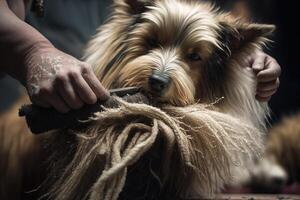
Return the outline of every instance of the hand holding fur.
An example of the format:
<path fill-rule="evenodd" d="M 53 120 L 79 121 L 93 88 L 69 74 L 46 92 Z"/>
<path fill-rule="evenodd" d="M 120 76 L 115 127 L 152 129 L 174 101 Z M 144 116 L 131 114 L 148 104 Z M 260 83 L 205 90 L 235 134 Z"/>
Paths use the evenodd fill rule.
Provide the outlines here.
<path fill-rule="evenodd" d="M 28 54 L 25 61 L 26 69 L 26 86 L 29 95 L 32 101 L 37 104 L 46 107 L 52 106 L 59 111 L 64 113 L 69 111 L 71 109 L 79 109 L 84 103 L 91 104 L 96 102 L 98 98 L 103 99 L 108 98 L 108 93 L 101 84 L 94 74 L 90 66 L 86 63 L 80 61 L 75 58 L 60 51 L 51 46 L 47 48 L 34 48 Z"/>
<path fill-rule="evenodd" d="M 250 59 L 249 64 L 253 67 L 251 67 L 256 75 L 257 79 L 257 87 L 256 96 L 257 100 L 262 101 L 269 101 L 271 98 L 273 94 L 275 94 L 279 86 L 280 80 L 279 82 L 279 77 L 281 73 L 281 69 L 280 66 L 276 60 L 270 56 L 260 51 L 256 51 L 255 53 L 250 56 Z"/>

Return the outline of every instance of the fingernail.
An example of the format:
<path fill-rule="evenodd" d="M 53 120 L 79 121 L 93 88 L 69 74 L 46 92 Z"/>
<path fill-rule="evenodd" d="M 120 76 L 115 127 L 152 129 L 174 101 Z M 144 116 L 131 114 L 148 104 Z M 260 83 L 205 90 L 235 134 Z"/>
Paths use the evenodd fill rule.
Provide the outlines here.
<path fill-rule="evenodd" d="M 103 90 L 101 93 L 100 97 L 98 98 L 102 100 L 107 100 L 110 96 L 110 92 L 107 90 Z"/>

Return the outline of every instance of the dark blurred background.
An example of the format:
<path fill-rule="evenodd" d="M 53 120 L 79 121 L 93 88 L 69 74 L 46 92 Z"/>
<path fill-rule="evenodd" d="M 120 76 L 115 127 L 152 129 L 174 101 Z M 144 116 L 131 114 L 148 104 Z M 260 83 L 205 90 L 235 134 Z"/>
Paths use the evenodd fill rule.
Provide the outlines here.
<path fill-rule="evenodd" d="M 299 14 L 298 1 L 264 0 L 213 0 L 213 2 L 224 10 L 231 11 L 236 15 L 243 16 L 249 20 L 256 22 L 275 24 L 277 28 L 273 38 L 274 42 L 266 51 L 275 58 L 276 58 L 282 68 L 281 82 L 279 90 L 270 101 L 270 105 L 273 111 L 272 118 L 272 122 L 276 122 L 283 116 L 292 114 L 300 111 L 300 71 L 298 62 L 299 57 L 298 56 L 299 41 L 300 31 L 299 26 Z M 88 1 L 76 0 L 68 1 L 53 0 L 49 1 L 45 1 L 46 16 L 42 19 L 37 19 L 29 13 L 26 20 L 34 26 L 44 34 L 59 48 L 77 57 L 80 57 L 80 52 L 72 52 L 72 50 L 82 49 L 82 45 L 86 42 L 90 35 L 94 34 L 96 28 L 105 20 L 104 11 L 108 13 L 110 10 L 100 8 L 106 7 L 110 4 L 111 0 L 98 0 Z M 19 93 L 14 89 L 17 85 L 15 81 L 0 78 L 0 111 L 7 109 L 17 97 Z M 56 22 L 62 23 L 63 17 L 58 17 L 60 12 L 68 15 L 66 22 L 66 27 L 63 31 L 69 33 L 58 32 L 59 39 L 54 37 L 56 31 L 61 31 L 61 26 L 56 30 L 49 31 L 49 27 L 45 28 L 45 23 L 49 23 L 53 26 Z M 62 47 L 78 41 L 79 47 L 66 49 Z M 86 16 L 87 21 L 83 21 L 84 17 L 78 20 L 78 12 Z M 52 14 L 46 10 L 56 6 L 56 12 Z M 88 10 L 88 3 L 95 4 L 89 7 L 95 10 Z M 73 12 L 77 17 L 72 17 Z M 62 46 L 62 42 L 68 43 Z M 88 26 L 85 28 L 81 27 Z"/>

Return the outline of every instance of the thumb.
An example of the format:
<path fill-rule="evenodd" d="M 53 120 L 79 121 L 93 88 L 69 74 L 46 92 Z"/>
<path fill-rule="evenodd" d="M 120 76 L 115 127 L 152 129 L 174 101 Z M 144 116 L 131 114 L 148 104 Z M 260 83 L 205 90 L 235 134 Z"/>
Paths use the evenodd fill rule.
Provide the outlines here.
<path fill-rule="evenodd" d="M 266 56 L 263 54 L 255 54 L 253 58 L 252 68 L 253 70 L 256 74 L 261 71 L 265 68 L 265 62 Z"/>

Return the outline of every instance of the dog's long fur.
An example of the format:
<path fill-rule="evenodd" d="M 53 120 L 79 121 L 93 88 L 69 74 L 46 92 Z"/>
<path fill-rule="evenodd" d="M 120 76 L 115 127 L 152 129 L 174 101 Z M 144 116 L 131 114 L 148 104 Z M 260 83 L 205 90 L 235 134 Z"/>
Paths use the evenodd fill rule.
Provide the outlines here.
<path fill-rule="evenodd" d="M 97 75 L 106 88 L 110 88 L 126 86 L 141 86 L 148 91 L 148 77 L 155 71 L 164 71 L 172 80 L 169 90 L 160 100 L 176 105 L 183 106 L 197 102 L 206 103 L 213 103 L 216 99 L 224 97 L 219 106 L 225 112 L 252 122 L 256 125 L 264 126 L 266 115 L 268 115 L 267 106 L 257 102 L 255 98 L 255 91 L 256 85 L 252 71 L 246 69 L 246 59 L 256 48 L 260 48 L 268 39 L 264 38 L 273 31 L 274 27 L 270 25 L 247 24 L 231 18 L 228 13 L 220 13 L 210 5 L 199 1 L 164 0 L 160 1 L 128 1 L 116 0 L 112 16 L 109 22 L 100 28 L 97 35 L 91 40 L 86 51 L 85 60 L 93 66 Z M 185 55 L 190 49 L 198 51 L 202 57 L 202 61 L 195 64 L 186 61 Z M 154 38 L 158 43 L 156 48 L 149 47 L 149 40 Z"/>
<path fill-rule="evenodd" d="M 97 76 L 106 88 L 114 88 L 128 86 L 136 86 L 140 87 L 155 100 L 160 103 L 183 107 L 197 103 L 209 104 L 213 103 L 222 112 L 238 119 L 253 127 L 265 131 L 265 120 L 268 115 L 268 107 L 256 101 L 255 96 L 256 81 L 251 70 L 247 69 L 247 57 L 267 41 L 266 37 L 273 31 L 274 27 L 270 25 L 248 24 L 232 18 L 228 13 L 221 13 L 209 4 L 194 0 L 157 0 L 153 1 L 141 0 L 115 0 L 112 15 L 107 23 L 100 28 L 89 44 L 85 56 L 85 61 L 92 65 Z M 158 73 L 170 79 L 170 84 L 164 93 L 159 95 L 153 94 L 149 85 L 149 77 L 154 73 Z M 188 55 L 196 55 L 196 59 L 191 60 Z M 7 132 L 4 137 L 14 137 Z"/>
<path fill-rule="evenodd" d="M 300 182 L 300 113 L 287 117 L 270 129 L 266 142 L 265 151 L 261 160 L 258 160 L 256 164 L 251 171 L 251 176 L 248 184 L 253 187 L 253 189 L 259 192 L 280 192 L 283 187 L 290 183 Z"/>
<path fill-rule="evenodd" d="M 288 117 L 284 118 L 281 123 L 278 124 L 271 129 L 266 149 L 266 158 L 267 156 L 271 157 L 274 156 L 274 162 L 283 167 L 286 172 L 287 172 L 288 176 L 289 182 L 300 182 L 300 114 L 298 114 Z"/>

